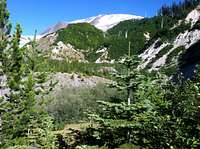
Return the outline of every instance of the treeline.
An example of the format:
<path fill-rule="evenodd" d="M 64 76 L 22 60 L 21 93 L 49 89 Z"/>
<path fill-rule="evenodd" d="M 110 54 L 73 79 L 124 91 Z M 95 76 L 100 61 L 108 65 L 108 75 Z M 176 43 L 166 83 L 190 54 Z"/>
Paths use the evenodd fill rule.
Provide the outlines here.
<path fill-rule="evenodd" d="M 121 71 L 122 67 L 121 65 L 117 64 L 105 64 L 87 63 L 83 63 L 75 61 L 70 62 L 70 63 L 66 60 L 61 60 L 63 61 L 58 60 L 54 60 L 47 58 L 41 57 L 37 59 L 36 64 L 36 71 L 43 72 L 50 72 L 54 73 L 58 72 L 69 73 L 78 73 L 87 76 L 98 76 L 107 78 L 111 78 L 111 75 L 109 70 L 107 69 Z M 109 71 L 106 71 L 107 70 Z"/>
<path fill-rule="evenodd" d="M 185 0 L 183 1 L 178 2 L 180 3 L 173 2 L 172 5 L 168 6 L 169 5 L 163 5 L 159 11 L 158 10 L 158 15 L 161 16 L 169 16 L 174 17 L 178 19 L 182 19 L 188 12 L 197 7 L 197 6 L 200 2 L 200 0 Z"/>

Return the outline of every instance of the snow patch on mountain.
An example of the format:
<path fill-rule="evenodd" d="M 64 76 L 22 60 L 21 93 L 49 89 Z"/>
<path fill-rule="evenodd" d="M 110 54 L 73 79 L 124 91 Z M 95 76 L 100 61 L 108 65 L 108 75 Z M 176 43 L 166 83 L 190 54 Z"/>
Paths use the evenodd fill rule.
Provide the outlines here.
<path fill-rule="evenodd" d="M 104 53 L 109 49 L 105 48 L 102 48 L 104 49 L 100 49 L 95 52 L 97 53 Z"/>
<path fill-rule="evenodd" d="M 189 48 L 198 41 L 200 40 L 200 30 L 195 30 L 191 31 L 186 31 L 183 33 L 181 33 L 177 36 L 172 44 L 174 47 L 171 49 L 165 54 L 160 58 L 154 62 L 151 69 L 149 70 L 157 70 L 162 67 L 166 64 L 167 57 L 168 57 L 170 53 L 177 49 L 179 47 L 184 46 L 186 50 L 187 49 Z M 155 58 L 157 53 L 168 45 L 169 45 L 169 43 L 165 43 L 160 46 L 156 48 L 155 49 L 155 44 L 160 40 L 158 40 L 144 52 L 139 56 L 142 58 L 143 62 L 140 66 L 139 68 L 140 68 L 144 69 L 151 61 L 151 59 Z"/>
<path fill-rule="evenodd" d="M 151 37 L 150 38 L 150 34 L 151 33 L 148 32 L 144 33 L 144 36 L 147 42 L 148 41 L 149 41 Z"/>
<path fill-rule="evenodd" d="M 69 24 L 73 24 L 82 23 L 90 23 L 94 21 L 96 19 L 101 17 L 103 15 L 97 15 L 99 16 L 90 17 L 85 19 L 81 19 L 69 22 Z"/>
<path fill-rule="evenodd" d="M 136 20 L 143 19 L 143 17 L 134 15 L 126 14 L 111 14 L 107 15 L 101 15 L 94 17 L 92 17 L 85 19 L 78 20 L 70 22 L 71 23 L 89 23 L 93 25 L 97 28 L 105 32 L 106 31 L 111 28 L 115 26 L 121 22 L 127 20 Z"/>
<path fill-rule="evenodd" d="M 41 34 L 42 36 L 46 36 L 47 35 L 55 32 L 59 30 L 67 27 L 69 23 L 70 24 L 85 23 L 90 23 L 90 24 L 95 26 L 97 28 L 105 32 L 106 31 L 111 28 L 123 21 L 128 20 L 136 20 L 143 19 L 143 17 L 134 15 L 126 14 L 111 14 L 107 15 L 100 15 L 92 17 L 91 17 L 84 19 L 77 20 L 69 22 L 60 22 L 55 25 L 52 26 L 47 29 L 43 32 Z"/>

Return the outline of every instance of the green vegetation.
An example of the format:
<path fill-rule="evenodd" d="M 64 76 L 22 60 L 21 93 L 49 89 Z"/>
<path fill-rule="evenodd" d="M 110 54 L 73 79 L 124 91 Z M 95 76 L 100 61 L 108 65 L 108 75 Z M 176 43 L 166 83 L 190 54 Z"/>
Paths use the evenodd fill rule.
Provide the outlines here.
<path fill-rule="evenodd" d="M 127 71 L 119 72 L 118 72 L 114 74 L 113 75 L 115 82 L 110 85 L 110 87 L 115 88 L 121 91 L 126 91 L 127 93 L 127 99 L 128 104 L 134 103 L 136 100 L 134 96 L 134 94 L 138 87 L 140 83 L 140 79 L 144 78 L 143 77 L 141 73 L 137 68 L 137 67 L 140 62 L 139 58 L 136 56 L 125 56 L 123 62 L 120 62 L 125 66 L 125 70 Z"/>
<path fill-rule="evenodd" d="M 97 101 L 101 100 L 102 101 L 114 101 L 116 102 L 124 97 L 125 97 L 126 93 L 123 94 L 114 89 L 108 88 L 106 84 L 98 84 L 98 85 L 92 88 L 88 87 L 89 88 L 66 88 L 68 87 L 63 88 L 60 92 L 56 92 L 53 96 L 52 102 L 47 105 L 47 108 L 50 114 L 54 117 L 57 127 L 60 128 L 64 127 L 66 124 L 83 122 L 87 122 L 87 114 L 85 114 L 89 111 L 99 111 Z"/>
<path fill-rule="evenodd" d="M 2 132 L 1 136 L 2 140 L 0 147 L 4 148 L 25 146 L 28 147 L 35 146 L 47 148 L 56 148 L 56 138 L 52 132 L 53 127 L 53 123 L 52 119 L 43 108 L 41 100 L 40 106 L 37 105 L 38 101 L 36 95 L 39 94 L 42 96 L 42 91 L 35 89 L 36 82 L 38 86 L 45 81 L 44 77 L 41 77 L 41 75 L 33 76 L 34 71 L 34 66 L 30 58 L 26 57 L 25 52 L 28 52 L 27 49 L 19 48 L 19 45 L 21 33 L 21 29 L 19 25 L 16 25 L 16 31 L 12 38 L 11 45 L 11 49 L 4 51 L 5 57 L 5 62 L 3 66 L 4 73 L 7 77 L 6 83 L 8 88 L 10 89 L 8 94 L 3 98 L 4 102 L 1 106 Z"/>
<path fill-rule="evenodd" d="M 70 43 L 71 45 L 75 46 L 75 48 L 82 50 L 92 50 L 97 49 L 101 47 L 101 43 L 103 42 L 103 32 L 99 30 L 93 26 L 88 23 L 82 23 L 78 24 L 71 24 L 65 29 L 61 29 L 63 30 L 58 31 L 58 36 L 57 41 L 61 41 L 66 44 Z"/>
<path fill-rule="evenodd" d="M 36 84 L 40 88 L 45 81 L 45 75 L 42 74 L 34 75 L 34 64 L 33 57 L 32 53 L 36 54 L 34 48 L 32 49 L 20 48 L 19 46 L 21 34 L 21 30 L 20 25 L 17 24 L 16 29 L 9 43 L 7 38 L 2 38 L 4 42 L 0 43 L 4 43 L 4 49 L 1 49 L 1 54 L 3 62 L 1 66 L 2 71 L 2 75 L 5 75 L 6 77 L 5 83 L 7 88 L 9 88 L 9 93 L 0 98 L 0 107 L 1 119 L 0 148 L 4 149 L 7 148 L 32 148 L 30 147 L 49 148 L 54 149 L 58 147 L 56 143 L 56 137 L 53 133 L 53 123 L 52 119 L 44 109 L 43 104 L 43 99 L 44 91 L 35 88 Z M 0 3 L 1 10 L 0 13 L 1 19 L 0 17 L 1 30 L 2 34 L 0 35 L 7 35 L 7 20 L 9 16 L 6 7 L 6 2 L 5 0 Z M 37 95 L 40 95 L 40 101 L 38 101 Z M 8 50 L 5 47 L 9 46 Z M 1 36 L 6 37 L 8 36 Z"/>
<path fill-rule="evenodd" d="M 172 63 L 172 64 L 167 65 L 164 67 L 160 69 L 160 73 L 164 74 L 168 76 L 172 76 L 177 75 L 177 71 L 179 67 L 178 68 L 177 64 Z"/>
<path fill-rule="evenodd" d="M 174 40 L 176 36 L 177 37 L 180 33 L 184 33 L 185 31 L 190 29 L 191 28 L 191 24 L 189 23 L 182 22 L 181 24 L 172 29 L 171 29 L 167 27 L 163 27 L 165 28 L 161 29 L 155 34 L 154 39 L 156 39 L 160 38 L 164 41 L 166 41 L 170 42 Z"/>
<path fill-rule="evenodd" d="M 132 43 L 131 48 L 131 54 L 139 54 L 148 46 L 153 43 L 150 41 L 154 40 L 155 42 L 155 38 L 157 38 L 156 41 L 158 38 L 153 36 L 157 35 L 155 34 L 161 30 L 162 17 L 158 16 L 159 17 L 147 18 L 136 21 L 130 21 L 132 20 L 122 22 L 108 31 L 108 42 L 106 45 L 110 46 L 109 53 L 112 58 L 114 56 L 118 58 L 121 56 L 119 55 L 124 56 L 122 55 L 127 54 L 128 44 L 130 42 Z M 177 21 L 172 18 L 168 17 L 165 17 L 164 20 L 165 28 L 171 28 Z M 148 41 L 144 35 L 144 34 L 148 34 L 149 32 L 150 38 L 153 40 Z M 127 38 L 126 40 L 125 36 L 127 32 Z M 117 51 L 117 55 L 115 54 Z M 121 45 L 118 44 L 120 43 Z"/>
<path fill-rule="evenodd" d="M 166 62 L 168 64 L 172 63 L 172 61 L 173 59 L 178 57 L 180 54 L 185 52 L 185 47 L 179 47 L 175 49 L 168 55 Z"/>
<path fill-rule="evenodd" d="M 133 20 L 124 21 L 120 23 L 116 26 L 104 33 L 97 29 L 93 26 L 89 24 L 85 23 L 81 24 L 74 24 L 70 25 L 65 29 L 58 31 L 58 36 L 57 41 L 62 41 L 66 44 L 69 43 L 79 49 L 85 50 L 86 59 L 90 61 L 90 62 L 94 62 L 101 54 L 96 54 L 96 50 L 104 47 L 108 48 L 108 55 L 110 59 L 115 59 L 117 60 L 124 55 L 128 54 L 129 42 L 131 42 L 131 54 L 134 55 L 142 53 L 145 48 L 150 46 L 153 42 L 159 38 L 164 42 L 168 41 L 169 42 L 173 40 L 178 34 L 183 32 L 188 29 L 190 29 L 190 23 L 182 22 L 179 26 L 175 27 L 174 26 L 180 20 L 167 16 L 158 16 L 151 18 L 144 18 L 146 19 L 131 21 Z M 145 34 L 149 34 L 150 39 L 146 40 Z M 162 27 L 162 23 L 165 25 Z"/>
<path fill-rule="evenodd" d="M 198 20 L 191 29 L 192 30 L 198 29 L 199 31 L 200 27 L 200 21 Z"/>
<path fill-rule="evenodd" d="M 173 25 L 177 23 L 178 20 L 166 16 L 162 17 L 160 16 L 150 18 L 144 18 L 146 19 L 132 21 L 132 20 L 125 21 L 120 23 L 116 26 L 104 33 L 93 26 L 89 24 L 85 23 L 77 24 L 71 24 L 65 29 L 58 31 L 58 37 L 56 42 L 61 41 L 65 43 L 65 44 L 69 43 L 74 46 L 78 49 L 85 50 L 86 59 L 93 63 L 100 55 L 95 53 L 97 49 L 102 48 L 107 46 L 109 54 L 108 56 L 112 59 L 118 59 L 126 54 L 128 54 L 129 42 L 131 42 L 131 54 L 133 55 L 141 53 L 146 46 L 147 43 L 149 43 L 144 34 L 150 34 L 150 42 L 156 38 L 165 37 L 168 39 L 173 35 L 179 33 L 178 28 L 174 28 L 168 35 L 166 31 L 173 27 Z M 161 27 L 162 19 L 164 19 L 164 23 L 165 25 L 163 30 Z M 182 31 L 186 28 L 181 28 Z M 162 37 L 161 35 L 164 33 Z"/>
<path fill-rule="evenodd" d="M 184 0 L 177 3 L 174 1 L 172 5 L 168 6 L 167 5 L 163 5 L 159 11 L 159 15 L 162 16 L 167 16 L 178 19 L 179 20 L 180 20 L 186 17 L 189 12 L 197 7 L 198 4 L 199 6 L 200 1 L 198 0 Z"/>
<path fill-rule="evenodd" d="M 106 147 L 101 147 L 95 146 L 91 146 L 83 145 L 85 146 L 80 146 L 75 149 L 109 149 Z"/>
<path fill-rule="evenodd" d="M 146 77 L 138 87 L 135 95 L 138 100 L 134 103 L 130 105 L 123 103 L 101 102 L 103 101 L 98 102 L 100 107 L 103 111 L 95 114 L 91 114 L 91 118 L 101 126 L 98 127 L 91 127 L 81 133 L 84 137 L 79 138 L 81 145 L 85 143 L 92 146 L 98 145 L 99 146 L 104 146 L 105 144 L 110 148 L 116 148 L 125 143 L 133 144 L 141 148 L 198 148 L 200 144 L 199 135 L 199 107 L 200 103 L 199 96 L 200 91 L 199 80 L 199 72 L 197 72 L 194 81 L 184 81 L 179 84 L 172 84 L 165 79 L 167 78 L 159 77 L 153 81 Z"/>
<path fill-rule="evenodd" d="M 132 144 L 126 144 L 122 145 L 119 147 L 115 149 L 139 149 L 139 147 Z M 108 147 L 103 147 L 93 146 L 89 146 L 83 145 L 85 146 L 80 146 L 76 148 L 79 149 L 108 149 Z"/>
<path fill-rule="evenodd" d="M 82 63 L 75 61 L 74 61 L 70 63 L 66 60 L 58 61 L 60 60 L 53 60 L 46 58 L 38 58 L 36 64 L 36 71 L 43 72 L 55 72 L 72 73 L 79 73 L 88 76 L 94 76 L 92 75 L 98 76 L 110 78 L 111 76 L 109 72 L 104 72 L 100 70 L 105 67 L 114 68 L 118 71 L 122 71 L 124 67 L 119 64 L 105 64 L 87 63 Z"/>

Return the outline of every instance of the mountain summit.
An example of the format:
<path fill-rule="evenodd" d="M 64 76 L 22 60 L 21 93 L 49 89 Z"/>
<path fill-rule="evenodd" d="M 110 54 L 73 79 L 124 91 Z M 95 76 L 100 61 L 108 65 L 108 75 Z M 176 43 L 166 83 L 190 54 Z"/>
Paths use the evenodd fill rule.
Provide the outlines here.
<path fill-rule="evenodd" d="M 126 14 L 110 14 L 108 15 L 100 15 L 95 17 L 91 17 L 86 19 L 78 20 L 71 22 L 69 23 L 89 23 L 93 25 L 97 28 L 105 32 L 106 31 L 111 28 L 123 21 L 128 20 L 138 20 L 143 18 L 144 17 L 134 15 Z"/>
<path fill-rule="evenodd" d="M 143 18 L 144 17 L 134 15 L 126 14 L 109 14 L 107 15 L 100 15 L 92 17 L 91 17 L 84 19 L 77 20 L 70 22 L 60 22 L 55 25 L 52 26 L 47 29 L 43 32 L 40 34 L 43 36 L 50 34 L 57 31 L 58 30 L 63 29 L 61 28 L 66 28 L 68 24 L 85 23 L 89 23 L 99 29 L 105 32 L 106 31 L 111 28 L 115 26 L 121 22 L 127 20 L 138 20 Z"/>

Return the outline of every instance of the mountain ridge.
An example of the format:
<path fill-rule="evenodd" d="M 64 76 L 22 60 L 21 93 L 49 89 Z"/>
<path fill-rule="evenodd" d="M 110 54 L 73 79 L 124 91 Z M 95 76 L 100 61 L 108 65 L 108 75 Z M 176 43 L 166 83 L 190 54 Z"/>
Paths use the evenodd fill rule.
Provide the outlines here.
<path fill-rule="evenodd" d="M 54 25 L 53 25 L 45 30 L 45 31 L 40 34 L 42 36 L 44 36 L 55 32 L 61 29 L 65 28 L 70 24 L 84 23 L 88 23 L 105 32 L 106 31 L 111 28 L 123 21 L 128 20 L 136 20 L 141 19 L 144 17 L 135 15 L 127 14 L 100 14 L 102 15 L 93 16 L 88 18 L 75 20 L 74 21 L 66 22 L 59 22 Z"/>

